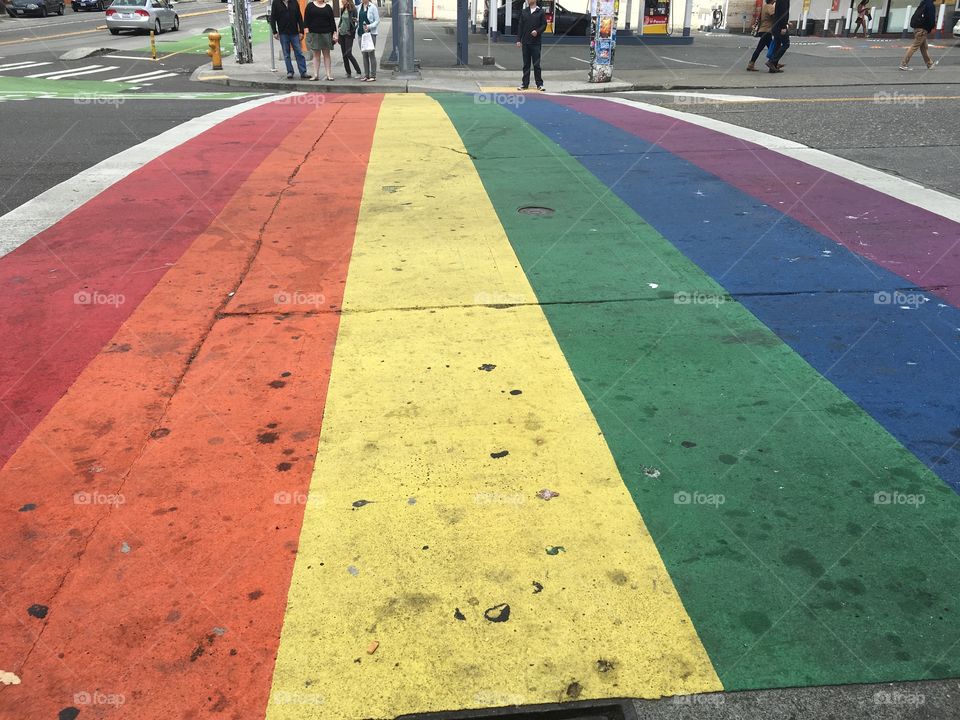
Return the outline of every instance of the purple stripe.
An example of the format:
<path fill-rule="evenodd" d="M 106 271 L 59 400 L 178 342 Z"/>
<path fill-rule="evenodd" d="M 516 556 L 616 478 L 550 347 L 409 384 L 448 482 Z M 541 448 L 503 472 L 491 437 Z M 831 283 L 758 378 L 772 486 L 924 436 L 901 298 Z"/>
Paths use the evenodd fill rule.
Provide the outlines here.
<path fill-rule="evenodd" d="M 796 159 L 790 158 L 753 143 L 668 116 L 603 100 L 557 97 L 553 101 L 597 118 L 639 137 L 707 171 L 733 186 L 791 217 L 863 257 L 908 280 L 909 284 L 928 290 L 955 306 L 960 308 L 960 224 Z"/>

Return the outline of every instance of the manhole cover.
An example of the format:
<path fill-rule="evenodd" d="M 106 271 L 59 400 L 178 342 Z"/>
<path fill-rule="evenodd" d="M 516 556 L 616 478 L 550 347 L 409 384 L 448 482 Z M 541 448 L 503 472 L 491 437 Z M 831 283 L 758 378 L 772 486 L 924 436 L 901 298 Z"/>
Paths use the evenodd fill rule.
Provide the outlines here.
<path fill-rule="evenodd" d="M 553 215 L 555 211 L 551 208 L 539 206 L 526 206 L 518 209 L 518 213 L 527 215 L 544 217 Z"/>

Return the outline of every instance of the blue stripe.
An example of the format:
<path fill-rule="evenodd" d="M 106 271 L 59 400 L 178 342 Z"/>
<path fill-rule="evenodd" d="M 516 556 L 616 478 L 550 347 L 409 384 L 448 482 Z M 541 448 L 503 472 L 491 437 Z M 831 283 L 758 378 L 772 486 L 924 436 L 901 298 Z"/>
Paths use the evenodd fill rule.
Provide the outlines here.
<path fill-rule="evenodd" d="M 678 249 L 711 276 L 739 302 L 874 419 L 955 490 L 960 491 L 960 310 L 906 286 L 904 279 L 863 258 L 772 207 L 767 206 L 702 169 L 638 137 L 595 118 L 539 98 L 512 109 L 573 156 Z"/>

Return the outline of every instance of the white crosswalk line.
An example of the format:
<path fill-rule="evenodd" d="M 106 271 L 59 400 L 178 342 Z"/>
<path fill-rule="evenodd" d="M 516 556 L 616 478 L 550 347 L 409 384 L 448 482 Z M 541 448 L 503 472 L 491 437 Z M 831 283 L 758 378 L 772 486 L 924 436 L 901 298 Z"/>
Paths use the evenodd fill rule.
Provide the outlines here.
<path fill-rule="evenodd" d="M 16 63 L 11 63 L 0 65 L 0 71 L 9 70 L 18 70 L 48 65 L 52 62 L 39 62 L 29 61 L 25 62 L 21 61 Z"/>
<path fill-rule="evenodd" d="M 78 71 L 104 67 L 100 65 L 90 65 L 72 69 L 62 67 L 56 70 L 33 74 L 25 76 L 31 78 L 40 78 L 63 74 Z"/>
<path fill-rule="evenodd" d="M 171 73 L 165 70 L 159 70 L 150 72 L 109 79 L 105 82 L 133 82 L 137 80 L 156 77 L 157 76 L 166 76 L 174 75 L 177 73 Z"/>
<path fill-rule="evenodd" d="M 117 69 L 117 66 L 105 66 L 107 67 L 94 68 L 68 72 L 63 74 L 59 74 L 46 77 L 50 80 L 58 80 L 65 79 L 92 74 L 106 72 Z"/>
<path fill-rule="evenodd" d="M 31 78 L 42 78 L 72 72 L 74 71 L 63 67 L 56 70 L 33 74 L 25 76 Z M 100 65 L 95 65 L 91 66 L 86 66 L 83 68 L 76 68 L 80 70 L 95 68 L 100 68 Z"/>

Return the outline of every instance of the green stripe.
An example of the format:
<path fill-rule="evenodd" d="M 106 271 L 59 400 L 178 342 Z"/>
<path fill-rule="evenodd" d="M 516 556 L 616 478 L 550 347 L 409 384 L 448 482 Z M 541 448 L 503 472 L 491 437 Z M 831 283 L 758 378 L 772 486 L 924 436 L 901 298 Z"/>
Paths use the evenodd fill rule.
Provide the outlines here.
<path fill-rule="evenodd" d="M 722 680 L 728 689 L 947 677 L 960 674 L 960 627 L 956 615 L 960 587 L 959 498 L 881 427 L 736 302 L 676 304 L 673 293 L 698 291 L 722 297 L 722 290 L 563 150 L 505 108 L 475 103 L 472 96 L 437 95 L 460 133 L 540 302 L 547 317 Z M 923 505 L 881 505 L 874 500 L 881 490 L 923 496 Z M 683 493 L 723 496 L 723 504 L 682 504 Z M 553 217 L 532 217 L 516 211 L 525 204 L 555 207 Z"/>

